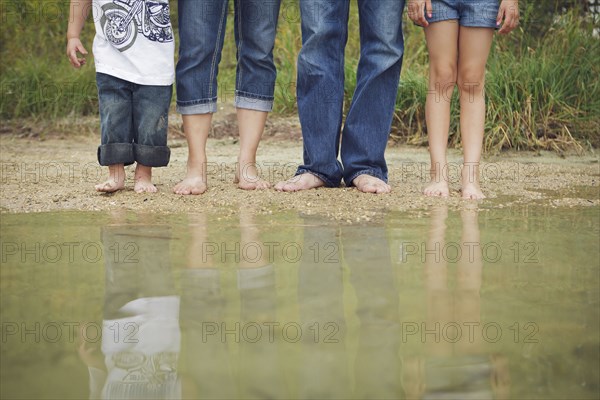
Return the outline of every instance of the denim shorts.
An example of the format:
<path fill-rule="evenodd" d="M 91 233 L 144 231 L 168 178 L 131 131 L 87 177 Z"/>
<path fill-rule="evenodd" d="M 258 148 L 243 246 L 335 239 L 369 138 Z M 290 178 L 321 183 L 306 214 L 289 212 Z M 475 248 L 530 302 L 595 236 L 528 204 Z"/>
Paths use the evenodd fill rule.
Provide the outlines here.
<path fill-rule="evenodd" d="M 120 164 L 130 165 L 136 162 L 147 167 L 163 167 L 168 165 L 170 158 L 170 150 L 167 146 L 168 117 L 172 96 L 172 86 L 153 86 L 136 84 L 107 74 L 97 73 L 96 77 L 98 90 L 101 125 L 101 145 L 98 149 L 98 160 L 101 166 Z"/>
<path fill-rule="evenodd" d="M 432 0 L 432 8 L 433 14 L 432 18 L 427 18 L 428 22 L 432 23 L 449 20 L 458 20 L 460 26 L 471 27 L 492 28 L 497 29 L 497 16 L 499 9 L 499 0 Z"/>

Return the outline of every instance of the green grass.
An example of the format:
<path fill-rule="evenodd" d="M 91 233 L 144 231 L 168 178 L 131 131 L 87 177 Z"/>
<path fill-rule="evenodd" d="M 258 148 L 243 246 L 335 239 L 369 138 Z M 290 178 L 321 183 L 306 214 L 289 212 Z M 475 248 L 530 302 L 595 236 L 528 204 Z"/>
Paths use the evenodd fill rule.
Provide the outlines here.
<path fill-rule="evenodd" d="M 600 146 L 600 116 L 600 90 L 597 78 L 600 74 L 600 40 L 592 35 L 593 23 L 575 9 L 562 14 L 550 9 L 542 19 L 538 3 L 524 6 L 521 28 L 508 37 L 496 37 L 488 66 L 487 85 L 488 108 L 485 147 L 488 152 L 506 149 L 538 149 L 545 148 L 559 150 L 573 146 Z M 46 120 L 97 114 L 97 97 L 92 57 L 82 71 L 76 71 L 71 68 L 64 53 L 66 27 L 68 16 L 68 2 L 53 3 L 49 8 L 44 0 L 25 0 L 18 2 L 3 3 L 0 37 L 0 117 L 4 120 L 41 119 Z M 421 145 L 427 144 L 424 106 L 427 90 L 427 54 L 423 32 L 411 23 L 405 24 L 406 52 L 392 135 L 399 142 Z M 290 115 L 296 112 L 295 89 L 297 55 L 301 47 L 299 15 L 296 0 L 284 0 L 276 46 L 275 59 L 279 72 L 275 95 L 275 115 Z M 233 38 L 233 23 L 229 22 L 219 81 L 222 101 L 230 101 L 235 83 L 235 48 Z M 346 100 L 350 101 L 355 85 L 355 72 L 360 49 L 357 29 L 351 29 L 347 51 L 346 82 Z M 457 103 L 454 98 L 450 144 L 460 146 Z M 91 52 L 94 30 L 91 20 L 85 27 L 82 41 Z M 350 27 L 358 27 L 356 8 L 353 4 Z M 172 1 L 174 24 L 177 30 L 176 1 Z"/>

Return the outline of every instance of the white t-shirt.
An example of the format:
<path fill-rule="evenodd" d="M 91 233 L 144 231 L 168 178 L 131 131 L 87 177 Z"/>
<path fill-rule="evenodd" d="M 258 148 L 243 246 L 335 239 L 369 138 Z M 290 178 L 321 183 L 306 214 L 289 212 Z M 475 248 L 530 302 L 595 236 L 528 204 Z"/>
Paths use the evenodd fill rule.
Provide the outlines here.
<path fill-rule="evenodd" d="M 175 46 L 170 17 L 170 10 L 168 0 L 93 0 L 93 14 L 96 30 L 93 48 L 95 60 L 96 71 L 138 84 L 157 86 L 167 86 L 172 84 L 174 80 L 174 56 Z"/>
<path fill-rule="evenodd" d="M 181 334 L 179 324 L 179 316 L 180 300 L 178 296 L 138 298 L 124 305 L 119 311 L 129 316 L 123 318 L 103 321 L 101 350 L 105 357 L 106 371 L 90 367 L 90 399 L 181 399 L 181 383 L 178 377 L 178 359 L 181 348 Z"/>

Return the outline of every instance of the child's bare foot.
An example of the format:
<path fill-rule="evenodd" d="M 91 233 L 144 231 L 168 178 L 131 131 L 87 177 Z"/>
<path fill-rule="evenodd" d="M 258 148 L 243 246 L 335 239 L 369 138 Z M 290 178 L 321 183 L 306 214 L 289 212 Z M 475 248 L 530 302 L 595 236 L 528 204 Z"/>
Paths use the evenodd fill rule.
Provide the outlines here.
<path fill-rule="evenodd" d="M 276 190 L 286 192 L 295 192 L 314 189 L 325 186 L 325 183 L 321 179 L 314 175 L 309 173 L 306 173 L 293 177 L 286 181 L 279 182 L 275 187 Z"/>
<path fill-rule="evenodd" d="M 270 188 L 271 184 L 267 181 L 262 179 L 259 175 L 256 166 L 255 162 L 245 162 L 239 161 L 238 164 L 236 174 L 234 179 L 234 183 L 237 184 L 240 189 L 247 190 L 265 190 Z"/>
<path fill-rule="evenodd" d="M 449 197 L 449 187 L 448 182 L 444 180 L 440 180 L 433 178 L 429 184 L 424 188 L 423 193 L 425 196 L 432 197 L 440 197 L 445 198 Z"/>
<path fill-rule="evenodd" d="M 463 199 L 474 200 L 478 200 L 485 199 L 486 197 L 481 190 L 480 185 L 479 167 L 479 163 L 469 163 L 465 162 L 463 166 L 462 173 L 462 186 L 461 190 Z"/>
<path fill-rule="evenodd" d="M 481 200 L 486 198 L 486 197 L 481 190 L 478 183 L 470 183 L 464 184 L 464 182 L 461 190 L 462 192 L 462 197 L 463 199 L 474 200 Z"/>
<path fill-rule="evenodd" d="M 391 186 L 386 183 L 382 180 L 378 178 L 365 174 L 359 176 L 353 180 L 353 184 L 357 187 L 358 190 L 364 193 L 383 194 L 391 193 L 392 189 Z"/>
<path fill-rule="evenodd" d="M 138 163 L 136 167 L 135 176 L 135 184 L 134 189 L 136 193 L 155 193 L 159 190 L 152 184 L 152 168 L 150 167 L 144 166 Z"/>
<path fill-rule="evenodd" d="M 125 170 L 123 164 L 109 166 L 109 178 L 104 182 L 95 186 L 96 191 L 103 193 L 113 193 L 118 191 L 124 189 L 125 185 Z"/>

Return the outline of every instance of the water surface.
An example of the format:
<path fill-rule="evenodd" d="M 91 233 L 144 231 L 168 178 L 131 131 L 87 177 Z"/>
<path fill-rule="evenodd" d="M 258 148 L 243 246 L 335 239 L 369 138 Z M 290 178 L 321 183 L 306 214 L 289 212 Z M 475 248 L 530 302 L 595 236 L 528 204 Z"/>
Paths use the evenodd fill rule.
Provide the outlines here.
<path fill-rule="evenodd" d="M 423 213 L 391 213 L 377 221 L 363 224 L 334 223 L 319 217 L 294 213 L 256 216 L 244 209 L 232 216 L 215 214 L 163 215 L 73 213 L 2 215 L 0 272 L 2 324 L 1 398 L 424 398 L 428 399 L 543 398 L 599 398 L 599 229 L 598 208 L 559 209 L 536 206 L 505 209 L 483 208 L 457 212 L 442 206 Z"/>

